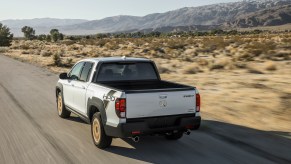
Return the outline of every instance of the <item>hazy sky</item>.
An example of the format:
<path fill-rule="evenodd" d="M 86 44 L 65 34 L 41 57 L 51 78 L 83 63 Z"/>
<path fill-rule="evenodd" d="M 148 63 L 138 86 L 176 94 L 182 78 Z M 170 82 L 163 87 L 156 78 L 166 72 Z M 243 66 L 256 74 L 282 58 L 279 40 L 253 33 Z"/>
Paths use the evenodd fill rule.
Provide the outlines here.
<path fill-rule="evenodd" d="M 95 19 L 99 19 L 110 16 L 123 15 L 128 15 L 141 16 L 152 13 L 163 12 L 180 8 L 185 7 L 200 6 L 210 4 L 240 1 L 238 0 L 0 0 L 0 20 L 9 19 L 21 19 L 42 18 L 46 17 L 55 18 L 70 18 L 87 19 L 91 20 Z"/>

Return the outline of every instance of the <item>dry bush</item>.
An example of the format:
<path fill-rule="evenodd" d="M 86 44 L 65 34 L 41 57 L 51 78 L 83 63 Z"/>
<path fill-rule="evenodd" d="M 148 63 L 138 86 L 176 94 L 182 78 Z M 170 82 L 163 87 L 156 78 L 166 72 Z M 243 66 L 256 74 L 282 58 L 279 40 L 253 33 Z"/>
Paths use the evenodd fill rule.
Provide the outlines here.
<path fill-rule="evenodd" d="M 114 43 L 108 42 L 105 44 L 105 47 L 109 50 L 116 50 L 120 48 L 119 45 L 113 42 Z"/>
<path fill-rule="evenodd" d="M 28 44 L 22 44 L 18 47 L 21 49 L 27 50 L 31 48 L 30 47 Z"/>
<path fill-rule="evenodd" d="M 62 65 L 61 55 L 60 57 L 59 53 L 55 53 L 53 56 L 53 61 L 55 66 L 61 67 L 63 64 Z"/>
<path fill-rule="evenodd" d="M 243 68 L 247 68 L 247 65 L 245 63 L 241 62 L 235 62 L 234 65 L 235 66 L 238 68 L 245 69 Z"/>
<path fill-rule="evenodd" d="M 265 74 L 257 68 L 253 66 L 247 65 L 247 69 L 249 73 L 256 74 Z"/>
<path fill-rule="evenodd" d="M 206 52 L 210 52 L 215 50 L 224 49 L 229 45 L 229 42 L 227 41 L 222 37 L 207 37 L 203 38 L 203 39 L 201 43 L 203 44 L 203 48 L 204 48 Z"/>
<path fill-rule="evenodd" d="M 204 72 L 195 64 L 193 64 L 186 66 L 182 71 L 182 73 L 187 74 L 195 74 L 200 72 Z"/>
<path fill-rule="evenodd" d="M 267 56 L 264 58 L 276 61 L 290 60 L 291 54 L 291 52 L 280 52 L 272 51 L 272 53 L 271 53 Z"/>
<path fill-rule="evenodd" d="M 232 63 L 228 58 L 225 58 L 221 59 L 216 59 L 213 64 L 212 62 L 209 66 L 209 70 L 216 70 L 220 69 L 231 68 L 231 63 Z"/>
<path fill-rule="evenodd" d="M 45 57 L 49 57 L 53 55 L 54 54 L 50 51 L 46 50 L 42 50 L 40 54 L 41 54 L 41 56 Z"/>
<path fill-rule="evenodd" d="M 76 41 L 70 40 L 65 40 L 61 41 L 61 43 L 68 46 L 72 45 L 76 43 Z"/>
<path fill-rule="evenodd" d="M 74 65 L 73 60 L 72 58 L 67 58 L 65 63 L 61 65 L 64 65 L 62 66 L 66 67 L 70 68 Z"/>
<path fill-rule="evenodd" d="M 30 54 L 30 52 L 26 50 L 25 50 L 20 53 L 22 54 Z"/>
<path fill-rule="evenodd" d="M 167 68 L 162 66 L 158 66 L 159 73 L 163 74 L 166 73 L 170 73 L 171 71 L 171 70 Z"/>
<path fill-rule="evenodd" d="M 215 64 L 211 64 L 209 68 L 209 70 L 215 70 L 220 69 L 224 69 L 224 65 L 217 63 L 213 63 Z"/>
<path fill-rule="evenodd" d="M 68 46 L 67 50 L 68 49 L 70 51 L 72 51 L 79 50 L 79 46 L 78 46 L 75 44 Z"/>
<path fill-rule="evenodd" d="M 265 69 L 269 71 L 273 71 L 277 70 L 277 68 L 275 63 L 271 61 L 269 61 L 265 63 Z"/>
<path fill-rule="evenodd" d="M 247 52 L 243 52 L 241 53 L 236 55 L 234 58 L 235 61 L 253 61 L 255 56 L 254 54 Z"/>
<path fill-rule="evenodd" d="M 262 54 L 269 54 L 270 51 L 276 49 L 276 43 L 275 43 L 271 41 L 262 41 L 264 42 L 251 41 L 249 45 L 248 43 L 245 48 L 246 48 L 247 51 L 255 56 L 258 56 Z"/>
<path fill-rule="evenodd" d="M 38 49 L 32 52 L 34 53 L 31 54 L 37 55 L 41 55 L 41 51 L 42 50 Z"/>
<path fill-rule="evenodd" d="M 167 41 L 167 46 L 172 49 L 184 49 L 185 47 L 186 45 L 187 47 L 187 43 L 184 43 L 184 40 L 175 38 L 173 38 Z"/>
<path fill-rule="evenodd" d="M 8 52 L 9 48 L 7 47 L 0 47 L 0 53 L 4 53 Z"/>
<path fill-rule="evenodd" d="M 209 64 L 208 60 L 201 58 L 200 57 L 197 61 L 198 65 L 203 66 L 207 66 Z"/>
<path fill-rule="evenodd" d="M 106 46 L 104 45 L 108 42 L 104 39 L 100 39 L 96 41 L 95 41 L 93 45 L 95 45 L 101 47 Z"/>

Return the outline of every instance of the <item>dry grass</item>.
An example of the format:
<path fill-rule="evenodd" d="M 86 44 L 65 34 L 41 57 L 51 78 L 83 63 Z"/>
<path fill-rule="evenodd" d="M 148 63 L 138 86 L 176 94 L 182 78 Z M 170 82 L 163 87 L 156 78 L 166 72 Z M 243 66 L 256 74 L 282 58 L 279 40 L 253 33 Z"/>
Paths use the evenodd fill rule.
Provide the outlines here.
<path fill-rule="evenodd" d="M 55 72 L 60 72 L 67 71 L 75 62 L 84 58 L 118 56 L 139 57 L 150 58 L 156 62 L 162 77 L 167 80 L 197 86 L 202 96 L 202 113 L 204 118 L 214 119 L 264 130 L 285 131 L 291 131 L 291 104 L 286 95 L 291 95 L 291 61 L 291 33 L 281 33 L 277 34 L 268 34 L 233 36 L 213 36 L 178 38 L 132 38 L 126 39 L 122 38 L 94 39 L 81 40 L 76 42 L 67 40 L 60 43 L 52 43 L 41 41 L 15 41 L 9 50 L 0 48 L 0 52 L 6 55 L 43 66 L 48 68 Z"/>

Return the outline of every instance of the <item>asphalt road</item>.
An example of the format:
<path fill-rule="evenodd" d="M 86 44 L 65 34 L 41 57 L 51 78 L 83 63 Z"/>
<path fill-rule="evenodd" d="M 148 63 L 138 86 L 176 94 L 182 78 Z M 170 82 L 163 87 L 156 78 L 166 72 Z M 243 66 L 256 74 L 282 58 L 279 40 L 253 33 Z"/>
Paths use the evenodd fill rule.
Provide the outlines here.
<path fill-rule="evenodd" d="M 0 55 L 0 163 L 75 163 L 168 163 L 265 163 L 291 163 L 291 139 L 280 136 L 291 134 L 286 132 L 265 132 L 220 122 L 208 120 L 203 120 L 201 129 L 197 131 L 192 132 L 190 136 L 184 136 L 180 141 L 168 141 L 161 137 L 141 137 L 140 143 L 135 143 L 129 139 L 114 139 L 112 147 L 105 150 L 101 150 L 94 146 L 92 140 L 90 132 L 90 126 L 82 121 L 78 117 L 73 116 L 69 119 L 61 119 L 57 114 L 55 96 L 54 91 L 58 76 L 44 69 L 14 60 L 4 56 Z"/>

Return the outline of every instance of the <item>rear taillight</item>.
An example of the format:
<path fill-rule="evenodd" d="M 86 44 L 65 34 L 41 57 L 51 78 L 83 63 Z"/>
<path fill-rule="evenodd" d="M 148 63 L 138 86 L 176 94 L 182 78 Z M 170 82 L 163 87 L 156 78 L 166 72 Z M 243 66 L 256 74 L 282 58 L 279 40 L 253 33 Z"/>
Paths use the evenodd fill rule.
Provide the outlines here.
<path fill-rule="evenodd" d="M 115 104 L 115 109 L 117 116 L 121 118 L 125 118 L 126 112 L 126 99 L 124 98 L 118 98 L 120 99 L 116 99 Z"/>
<path fill-rule="evenodd" d="M 200 94 L 196 94 L 196 112 L 200 112 L 201 101 L 200 98 Z"/>

